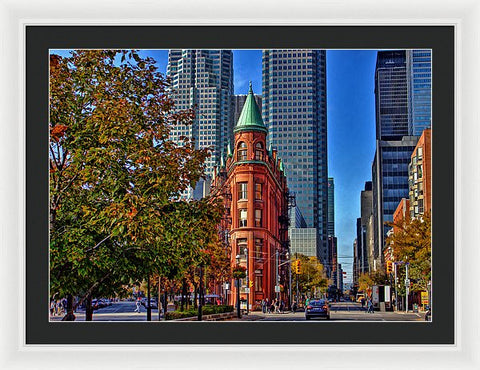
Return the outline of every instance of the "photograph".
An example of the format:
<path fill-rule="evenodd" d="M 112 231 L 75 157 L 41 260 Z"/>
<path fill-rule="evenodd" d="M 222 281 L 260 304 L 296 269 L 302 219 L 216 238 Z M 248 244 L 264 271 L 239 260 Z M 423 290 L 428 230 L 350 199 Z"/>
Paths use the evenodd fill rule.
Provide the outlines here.
<path fill-rule="evenodd" d="M 437 251 L 432 246 L 432 196 L 432 176 L 433 149 L 432 138 L 437 126 L 432 119 L 432 73 L 436 55 L 431 48 L 397 48 L 392 42 L 392 48 L 365 48 L 179 49 L 49 48 L 48 53 L 48 187 L 48 297 L 43 297 L 41 312 L 51 325 L 66 325 L 70 322 L 153 322 L 147 325 L 188 322 L 258 324 L 288 322 L 299 325 L 315 324 L 315 331 L 333 324 L 403 322 L 427 326 L 435 322 L 434 277 L 442 272 L 431 268 Z"/>

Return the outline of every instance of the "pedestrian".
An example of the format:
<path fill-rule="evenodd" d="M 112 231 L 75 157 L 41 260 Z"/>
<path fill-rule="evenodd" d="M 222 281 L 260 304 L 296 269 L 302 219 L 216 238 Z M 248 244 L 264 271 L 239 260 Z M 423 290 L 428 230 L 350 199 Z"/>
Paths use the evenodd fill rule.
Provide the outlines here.
<path fill-rule="evenodd" d="M 279 308 L 279 306 L 280 304 L 278 299 L 275 299 L 274 310 L 275 308 L 275 313 L 280 313 Z"/>
<path fill-rule="evenodd" d="M 268 296 L 265 300 L 265 305 L 266 313 L 270 313 L 270 306 Z"/>
<path fill-rule="evenodd" d="M 283 315 L 285 306 L 284 304 L 284 301 L 282 300 L 280 300 L 280 311 Z"/>
<path fill-rule="evenodd" d="M 365 303 L 365 299 L 363 296 L 361 299 L 361 303 L 362 309 L 364 309 Z"/>
<path fill-rule="evenodd" d="M 270 313 L 275 313 L 275 302 L 273 299 L 271 302 L 270 309 Z"/>
<path fill-rule="evenodd" d="M 373 304 L 371 299 L 369 299 L 368 302 L 368 307 L 367 312 L 370 313 L 374 313 L 374 309 Z"/>
<path fill-rule="evenodd" d="M 141 304 L 140 297 L 138 297 L 136 303 L 136 310 L 135 308 L 134 312 L 140 313 L 141 308 L 140 310 Z"/>
<path fill-rule="evenodd" d="M 266 312 L 265 300 L 263 298 L 261 301 L 261 305 L 262 313 L 265 314 Z"/>
<path fill-rule="evenodd" d="M 292 312 L 296 312 L 297 308 L 297 303 L 298 302 L 294 301 L 292 307 Z"/>

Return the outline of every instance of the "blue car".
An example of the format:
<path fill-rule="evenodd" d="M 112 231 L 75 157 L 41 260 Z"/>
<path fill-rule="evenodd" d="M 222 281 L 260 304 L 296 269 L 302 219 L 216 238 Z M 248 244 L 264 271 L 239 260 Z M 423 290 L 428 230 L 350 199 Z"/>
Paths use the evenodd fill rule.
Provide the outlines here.
<path fill-rule="evenodd" d="M 321 300 L 312 300 L 310 301 L 305 309 L 305 316 L 306 320 L 310 320 L 313 317 L 325 317 L 326 319 L 330 319 L 330 316 L 329 305 L 327 301 L 323 299 L 319 299 Z"/>

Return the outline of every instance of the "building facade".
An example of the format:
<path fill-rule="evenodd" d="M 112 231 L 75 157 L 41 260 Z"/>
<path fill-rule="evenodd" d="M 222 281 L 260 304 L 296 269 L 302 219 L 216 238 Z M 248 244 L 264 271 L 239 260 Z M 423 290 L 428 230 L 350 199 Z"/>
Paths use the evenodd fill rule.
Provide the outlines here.
<path fill-rule="evenodd" d="M 212 188 L 212 195 L 224 197 L 228 218 L 232 221 L 224 223 L 222 227 L 228 231 L 232 267 L 238 264 L 247 268 L 247 278 L 242 280 L 240 291 L 242 301 L 247 301 L 251 309 L 257 308 L 262 299 L 282 299 L 288 303 L 288 243 L 288 195 L 287 182 L 282 161 L 275 150 L 267 150 L 266 141 L 267 129 L 262 120 L 260 110 L 256 104 L 251 87 L 238 121 L 234 129 L 234 138 L 233 149 L 227 147 L 227 158 L 214 173 Z M 236 305 L 237 289 L 233 283 L 228 300 L 229 304 Z M 280 292 L 276 292 L 275 286 L 281 286 Z"/>
<path fill-rule="evenodd" d="M 335 205 L 334 198 L 334 179 L 330 177 L 328 179 L 328 213 L 327 219 L 328 218 L 327 228 L 328 236 L 334 236 L 335 234 L 335 222 L 334 203 Z"/>
<path fill-rule="evenodd" d="M 172 130 L 171 138 L 180 143 L 182 135 L 194 139 L 197 148 L 211 147 L 213 149 L 211 155 L 206 161 L 206 180 L 200 180 L 195 189 L 189 189 L 183 197 L 198 199 L 208 194 L 211 176 L 215 165 L 219 164 L 222 154 L 226 152 L 227 143 L 233 139 L 232 135 L 233 123 L 233 108 L 232 104 L 233 88 L 233 54 L 231 50 L 200 50 L 179 49 L 169 50 L 167 70 L 167 75 L 171 80 L 172 93 L 175 103 L 176 109 L 182 110 L 187 109 L 194 109 L 195 116 L 193 125 L 175 125 Z"/>
<path fill-rule="evenodd" d="M 277 149 L 284 162 L 290 190 L 296 197 L 296 203 L 302 213 L 309 228 L 316 228 L 318 233 L 317 256 L 324 265 L 328 260 L 328 231 L 327 227 L 328 213 L 327 125 L 326 84 L 326 50 L 264 50 L 262 57 L 263 88 L 262 95 L 262 113 L 263 119 L 269 130 L 268 143 Z"/>
<path fill-rule="evenodd" d="M 408 96 L 408 111 L 409 135 L 420 136 L 424 130 L 431 127 L 432 70 L 432 54 L 431 50 L 406 50 L 406 58 Z"/>
<path fill-rule="evenodd" d="M 409 166 L 409 190 L 410 208 L 409 210 L 411 218 L 416 218 L 419 216 L 431 211 L 432 203 L 431 183 L 432 177 L 431 142 L 431 129 L 425 129 L 422 134 L 411 156 L 411 160 Z"/>
<path fill-rule="evenodd" d="M 402 198 L 407 198 L 409 193 L 409 171 L 408 171 L 411 155 L 418 141 L 418 137 L 414 136 L 405 136 L 400 140 L 389 141 L 381 140 L 376 141 L 377 146 L 374 161 L 372 167 L 373 198 L 374 232 L 374 241 L 373 260 L 374 270 L 383 269 L 383 249 L 385 245 L 386 234 L 390 228 L 384 223 L 393 221 L 393 214 Z"/>

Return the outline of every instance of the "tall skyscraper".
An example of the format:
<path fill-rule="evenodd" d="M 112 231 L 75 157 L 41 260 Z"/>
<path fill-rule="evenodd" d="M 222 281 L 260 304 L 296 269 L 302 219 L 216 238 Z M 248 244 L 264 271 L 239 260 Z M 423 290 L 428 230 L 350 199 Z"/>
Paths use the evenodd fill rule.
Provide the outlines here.
<path fill-rule="evenodd" d="M 308 227 L 317 229 L 318 236 L 317 255 L 324 264 L 328 259 L 327 200 L 328 196 L 327 173 L 327 127 L 326 92 L 326 52 L 322 50 L 264 50 L 262 58 L 263 71 L 262 113 L 263 119 L 269 130 L 269 144 L 276 148 L 285 165 L 289 188 L 296 196 L 296 203 L 304 217 Z"/>
<path fill-rule="evenodd" d="M 398 51 L 378 51 L 377 58 L 375 76 L 375 94 L 376 116 L 376 136 L 377 140 L 401 140 L 402 137 L 408 135 L 408 99 L 407 84 L 406 61 L 406 53 L 403 49 Z"/>
<path fill-rule="evenodd" d="M 418 103 L 419 109 L 427 107 L 422 103 L 425 99 L 422 94 L 426 88 L 418 81 L 423 72 L 418 74 L 419 61 L 417 51 L 378 51 L 375 76 L 376 132 L 376 152 L 372 167 L 373 194 L 374 236 L 374 269 L 383 269 L 383 251 L 386 234 L 390 228 L 384 222 L 393 222 L 393 215 L 401 198 L 408 198 L 408 166 L 411 155 L 418 141 L 418 136 L 412 135 L 414 130 L 425 122 L 417 119 L 418 124 L 412 123 L 412 117 L 415 117 L 413 105 Z M 416 115 L 422 118 L 428 112 Z M 416 91 L 415 86 L 422 88 Z M 407 68 L 407 53 L 409 61 Z M 413 82 L 417 78 L 417 83 Z"/>
<path fill-rule="evenodd" d="M 392 222 L 394 213 L 401 199 L 409 197 L 409 162 L 418 140 L 418 136 L 405 136 L 400 140 L 394 140 L 390 141 L 380 140 L 376 140 L 377 146 L 374 161 L 372 167 L 373 193 L 373 210 L 375 222 L 374 227 L 374 269 L 376 270 L 383 267 L 383 251 L 386 234 L 391 227 L 385 225 L 385 222 Z"/>
<path fill-rule="evenodd" d="M 334 205 L 334 179 L 330 177 L 328 179 L 328 236 L 334 236 L 335 234 Z"/>
<path fill-rule="evenodd" d="M 208 177 L 212 176 L 214 166 L 220 163 L 220 157 L 226 154 L 226 148 L 229 140 L 233 139 L 233 111 L 232 106 L 233 84 L 233 54 L 231 50 L 196 50 L 183 49 L 169 51 L 167 71 L 167 76 L 171 78 L 173 94 L 177 109 L 195 109 L 195 120 L 193 126 L 188 126 L 179 124 L 174 127 L 171 135 L 172 139 L 180 141 L 181 136 L 193 137 L 196 141 L 197 148 L 212 147 L 212 156 L 207 159 L 206 166 L 207 181 L 201 180 L 195 189 L 190 189 L 185 196 L 189 198 L 200 198 L 209 193 L 209 182 Z"/>
<path fill-rule="evenodd" d="M 431 111 L 432 77 L 432 57 L 431 50 L 406 50 L 406 64 L 408 79 L 408 97 L 409 101 L 408 108 L 408 113 L 409 131 L 410 135 L 420 136 L 425 129 L 431 127 Z"/>

